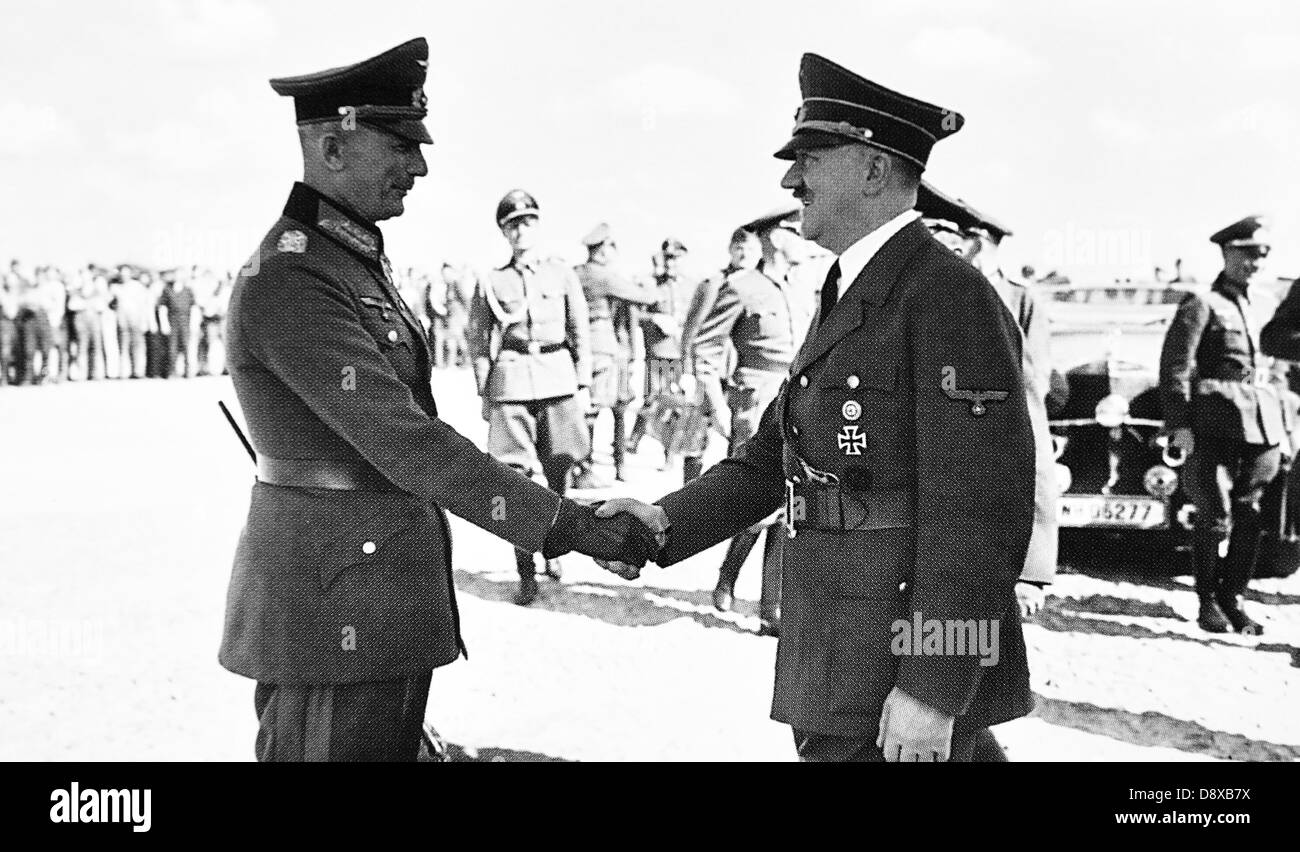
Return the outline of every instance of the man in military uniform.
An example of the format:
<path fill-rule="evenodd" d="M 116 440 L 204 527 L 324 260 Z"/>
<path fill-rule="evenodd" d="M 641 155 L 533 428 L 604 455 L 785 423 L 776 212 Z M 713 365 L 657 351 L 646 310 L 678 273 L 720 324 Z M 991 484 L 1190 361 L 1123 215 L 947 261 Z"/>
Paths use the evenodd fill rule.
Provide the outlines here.
<path fill-rule="evenodd" d="M 949 196 L 923 180 L 918 191 L 917 209 L 934 236 L 986 276 L 1017 322 L 1022 334 L 1024 390 L 1034 434 L 1035 452 L 1035 520 L 1026 559 L 1016 591 L 1022 615 L 1031 616 L 1041 609 L 1045 596 L 1044 588 L 1055 579 L 1058 545 L 1056 462 L 1048 421 L 1046 402 L 1050 387 L 1051 365 L 1048 319 L 1027 286 L 1004 275 L 998 261 L 998 247 L 1010 230 L 961 199 Z"/>
<path fill-rule="evenodd" d="M 378 221 L 400 215 L 415 179 L 428 171 L 419 145 L 428 143 L 423 92 L 428 44 L 421 37 L 356 65 L 271 82 L 276 92 L 294 97 L 304 160 L 304 178 L 294 185 L 284 211 L 235 282 L 228 318 L 228 364 L 259 470 L 229 587 L 220 664 L 258 682 L 254 701 L 259 720 L 257 755 L 260 760 L 412 760 L 417 758 L 431 672 L 465 653 L 452 580 L 447 510 L 529 551 L 540 550 L 550 558 L 572 549 L 600 557 L 622 551 L 635 562 L 655 547 L 654 533 L 624 516 L 613 525 L 492 459 L 441 420 L 431 391 L 428 340 L 395 291 Z"/>
<path fill-rule="evenodd" d="M 483 406 L 483 417 L 489 422 L 488 453 L 527 477 L 541 472 L 554 492 L 565 494 L 570 468 L 590 451 L 578 391 L 591 386 L 591 347 L 588 329 L 587 306 L 575 275 L 564 264 L 542 259 L 537 252 L 539 207 L 532 195 L 515 189 L 500 199 L 495 220 L 513 250 L 511 260 L 486 276 L 474 298 L 469 319 L 469 349 Z M 521 582 L 514 602 L 526 607 L 538 594 L 532 548 L 516 548 L 516 566 Z M 562 575 L 558 560 L 548 560 L 543 571 L 557 580 Z"/>
<path fill-rule="evenodd" d="M 1195 587 L 1199 604 L 1198 625 L 1207 632 L 1262 633 L 1262 626 L 1245 614 L 1240 602 L 1255 568 L 1262 527 L 1260 500 L 1264 489 L 1279 472 L 1284 442 L 1288 441 L 1284 416 L 1285 385 L 1273 374 L 1271 358 L 1261 351 L 1261 331 L 1277 307 L 1275 301 L 1257 286 L 1270 245 L 1262 219 L 1251 215 L 1213 234 L 1210 240 L 1221 248 L 1225 265 L 1207 294 L 1190 294 L 1181 302 L 1165 337 L 1160 364 L 1161 405 L 1170 447 L 1187 455 L 1184 484 L 1194 504 L 1193 557 Z"/>
<path fill-rule="evenodd" d="M 792 727 L 798 754 L 804 760 L 964 760 L 984 727 L 1027 714 L 1033 705 L 1014 586 L 1023 566 L 1033 522 L 1034 444 L 1022 386 L 1020 332 L 989 281 L 934 240 L 913 210 L 921 173 L 934 142 L 961 129 L 963 116 L 886 89 L 814 54 L 805 54 L 799 78 L 804 98 L 791 139 L 776 155 L 794 161 L 781 183 L 803 203 L 802 234 L 838 255 L 823 287 L 817 321 L 792 365 L 789 380 L 740 451 L 651 508 L 627 499 L 610 500 L 597 514 L 628 509 L 669 524 L 667 543 L 654 561 L 671 566 L 754 523 L 785 503 L 796 534 L 787 543 L 772 717 Z M 998 625 L 995 660 L 952 641 L 927 652 L 910 640 L 911 626 Z"/>
<path fill-rule="evenodd" d="M 725 387 L 726 406 L 730 410 L 729 455 L 734 455 L 756 432 L 760 417 L 776 397 L 795 357 L 795 340 L 803 335 L 803 329 L 796 330 L 791 297 L 783 282 L 777 282 L 755 269 L 763 253 L 756 234 L 742 229 L 733 233 L 730 244 L 731 263 L 718 278 L 705 285 L 707 294 L 701 302 L 698 315 L 688 325 L 684 374 L 688 389 L 695 379 L 700 387 Z M 777 519 L 775 528 L 768 528 L 764 552 L 762 589 L 760 603 L 761 633 L 774 635 L 779 628 L 780 610 L 781 538 L 786 535 L 784 524 Z M 753 527 L 734 536 L 721 567 L 713 595 L 714 606 L 721 611 L 731 610 L 734 600 L 734 586 L 745 561 L 761 533 L 762 527 Z M 734 369 L 723 380 L 724 358 L 728 342 L 736 353 Z"/>
<path fill-rule="evenodd" d="M 644 382 L 643 401 L 627 443 L 627 452 L 636 453 L 655 409 L 653 401 L 679 381 L 682 368 L 681 331 L 686 312 L 698 283 L 683 276 L 680 261 L 688 252 L 682 241 L 669 237 L 662 242 L 660 255 L 661 265 L 655 275 L 655 301 L 638 312 L 644 347 Z M 673 448 L 665 445 L 665 470 L 673 466 Z"/>
<path fill-rule="evenodd" d="M 574 268 L 587 302 L 591 334 L 592 376 L 590 406 L 586 414 L 590 443 L 594 444 L 594 430 L 601 409 L 609 409 L 613 416 L 613 434 L 612 449 L 616 480 L 625 480 L 626 409 L 635 398 L 631 386 L 637 308 L 653 303 L 654 295 L 614 268 L 617 247 L 608 224 L 602 222 L 581 240 L 588 251 L 588 261 Z M 601 488 L 609 486 L 595 474 L 591 453 L 575 467 L 574 486 L 578 488 Z"/>

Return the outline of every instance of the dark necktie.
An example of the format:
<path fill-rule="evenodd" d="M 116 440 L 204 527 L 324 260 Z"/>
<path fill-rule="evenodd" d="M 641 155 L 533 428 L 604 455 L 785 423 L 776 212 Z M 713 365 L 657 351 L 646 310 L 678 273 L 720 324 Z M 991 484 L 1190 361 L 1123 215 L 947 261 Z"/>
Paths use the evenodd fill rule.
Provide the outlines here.
<path fill-rule="evenodd" d="M 838 300 L 838 292 L 841 270 L 838 260 L 836 260 L 831 267 L 821 290 L 819 319 L 818 326 L 824 324 L 829 314 Z"/>

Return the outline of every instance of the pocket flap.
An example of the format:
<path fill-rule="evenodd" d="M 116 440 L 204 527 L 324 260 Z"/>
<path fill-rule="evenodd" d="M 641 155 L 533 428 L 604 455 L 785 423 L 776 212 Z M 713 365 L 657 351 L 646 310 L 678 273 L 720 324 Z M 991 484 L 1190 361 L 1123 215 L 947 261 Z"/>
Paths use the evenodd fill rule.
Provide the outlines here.
<path fill-rule="evenodd" d="M 322 588 L 327 588 L 343 569 L 383 559 L 385 546 L 393 537 L 413 524 L 422 512 L 420 504 L 409 495 L 394 493 L 291 488 L 258 483 L 254 486 L 253 503 L 249 520 L 248 541 L 253 557 L 273 570 L 318 572 Z"/>
<path fill-rule="evenodd" d="M 327 589 L 342 570 L 379 561 L 384 557 L 386 544 L 395 536 L 412 525 L 415 515 L 407 505 L 395 508 L 381 507 L 369 516 L 354 516 L 334 526 L 319 537 L 316 559 L 319 569 L 322 588 Z"/>

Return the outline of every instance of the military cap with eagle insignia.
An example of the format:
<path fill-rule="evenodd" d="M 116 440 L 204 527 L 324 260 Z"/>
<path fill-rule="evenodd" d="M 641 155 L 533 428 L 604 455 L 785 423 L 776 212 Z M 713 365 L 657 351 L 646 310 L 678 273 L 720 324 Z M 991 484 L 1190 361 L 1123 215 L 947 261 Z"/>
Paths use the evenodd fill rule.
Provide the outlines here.
<path fill-rule="evenodd" d="M 420 36 L 379 55 L 351 65 L 298 76 L 272 79 L 269 84 L 279 95 L 294 97 L 297 123 L 304 124 L 339 120 L 351 115 L 359 122 L 414 142 L 433 144 L 423 120 L 427 115 L 427 98 L 423 89 L 427 74 L 428 46 L 426 39 Z"/>
<path fill-rule="evenodd" d="M 935 142 L 957 132 L 964 123 L 963 115 L 899 93 L 871 81 L 819 55 L 807 53 L 802 56 L 799 77 L 803 102 L 796 113 L 792 139 L 773 155 L 778 159 L 793 160 L 798 150 L 832 147 L 853 143 L 867 144 L 907 159 L 923 170 Z"/>
<path fill-rule="evenodd" d="M 989 216 L 980 212 L 967 202 L 959 198 L 951 197 L 939 190 L 927 181 L 922 181 L 918 189 L 916 208 L 923 218 L 940 225 L 949 224 L 953 227 L 948 229 L 959 234 L 975 231 L 982 231 L 988 234 L 995 243 L 1000 243 L 1003 238 L 1012 234 L 1010 230 Z"/>

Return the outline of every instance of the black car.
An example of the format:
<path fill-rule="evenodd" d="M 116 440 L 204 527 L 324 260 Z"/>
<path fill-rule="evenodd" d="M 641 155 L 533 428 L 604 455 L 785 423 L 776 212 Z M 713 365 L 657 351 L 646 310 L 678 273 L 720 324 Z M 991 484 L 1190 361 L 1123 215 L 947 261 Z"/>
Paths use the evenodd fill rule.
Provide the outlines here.
<path fill-rule="evenodd" d="M 1040 297 L 1051 321 L 1053 390 L 1047 402 L 1059 484 L 1058 513 L 1063 547 L 1120 548 L 1129 553 L 1134 545 L 1148 545 L 1166 557 L 1162 560 L 1175 568 L 1186 568 L 1186 557 L 1178 554 L 1190 549 L 1194 509 L 1182 486 L 1180 472 L 1184 459 L 1169 451 L 1162 436 L 1163 422 L 1158 391 L 1158 366 L 1164 335 L 1178 305 L 1187 294 L 1206 285 L 1158 283 L 1041 286 Z M 1300 536 L 1296 535 L 1295 477 L 1283 474 L 1270 487 L 1263 502 L 1269 539 L 1262 551 L 1256 576 L 1287 576 L 1300 566 Z M 1292 394 L 1293 411 L 1300 398 Z"/>

